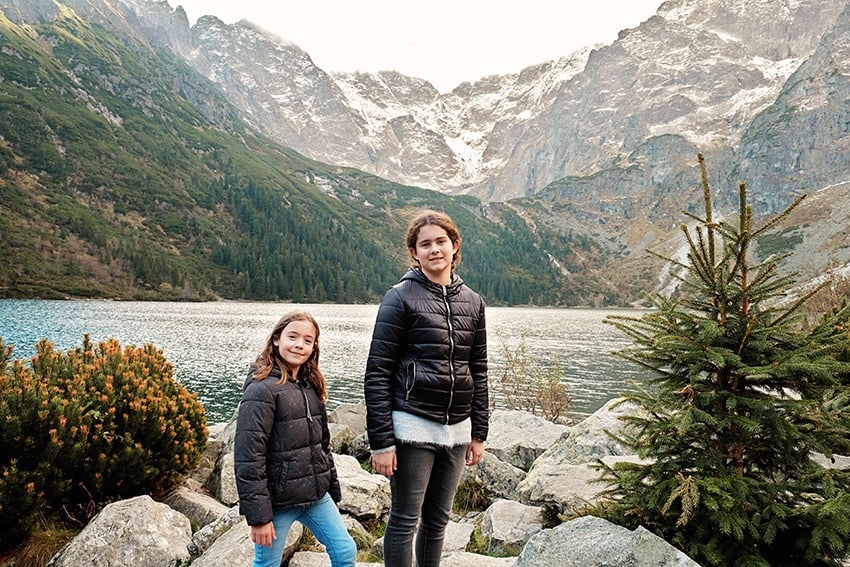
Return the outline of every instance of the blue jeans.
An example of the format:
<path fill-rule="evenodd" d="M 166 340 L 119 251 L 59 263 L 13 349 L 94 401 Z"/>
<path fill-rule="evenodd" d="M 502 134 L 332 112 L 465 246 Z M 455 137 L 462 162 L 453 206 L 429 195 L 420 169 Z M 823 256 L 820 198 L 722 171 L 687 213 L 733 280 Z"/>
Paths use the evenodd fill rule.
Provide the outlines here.
<path fill-rule="evenodd" d="M 390 513 L 384 536 L 384 566 L 389 567 L 411 567 L 413 535 L 416 531 L 415 555 L 417 567 L 438 567 L 440 563 L 446 527 L 450 518 L 453 501 L 465 462 L 466 444 L 450 448 L 433 445 L 413 445 L 400 443 L 396 445 L 397 469 L 390 479 L 392 499 Z"/>
<path fill-rule="evenodd" d="M 276 536 L 271 547 L 255 544 L 253 567 L 280 567 L 288 532 L 293 522 L 298 521 L 310 530 L 321 544 L 325 546 L 333 567 L 354 567 L 356 559 L 356 544 L 346 529 L 336 504 L 327 492 L 320 500 L 310 505 L 291 506 L 274 510 L 273 522 Z"/>

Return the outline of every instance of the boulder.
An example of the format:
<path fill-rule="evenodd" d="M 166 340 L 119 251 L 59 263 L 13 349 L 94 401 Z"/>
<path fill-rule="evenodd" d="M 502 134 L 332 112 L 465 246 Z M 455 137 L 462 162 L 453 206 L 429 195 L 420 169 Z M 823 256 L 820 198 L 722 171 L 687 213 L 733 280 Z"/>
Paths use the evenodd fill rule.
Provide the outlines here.
<path fill-rule="evenodd" d="M 194 532 L 212 522 L 228 512 L 229 507 L 212 497 L 208 495 L 193 491 L 186 487 L 181 487 L 170 493 L 163 502 L 189 518 Z"/>
<path fill-rule="evenodd" d="M 192 541 L 189 547 L 190 554 L 194 557 L 200 556 L 220 537 L 234 526 L 240 522 L 244 522 L 244 518 L 240 515 L 238 505 L 232 507 L 224 514 L 214 521 L 206 525 L 194 533 L 192 537 Z"/>
<path fill-rule="evenodd" d="M 518 487 L 520 501 L 529 505 L 553 507 L 561 514 L 572 515 L 580 513 L 596 500 L 598 493 L 605 487 L 598 482 L 601 472 L 593 468 L 591 464 L 573 464 L 540 462 L 544 457 L 540 457 L 533 468 Z"/>
<path fill-rule="evenodd" d="M 198 483 L 202 486 L 207 486 L 214 471 L 223 449 L 222 433 L 226 427 L 226 423 L 219 423 L 208 426 L 208 437 L 204 451 L 200 459 L 198 464 L 189 477 L 189 479 Z"/>
<path fill-rule="evenodd" d="M 583 516 L 542 531 L 530 538 L 516 562 L 515 567 L 590 567 L 594 566 L 629 567 L 700 567 L 692 559 L 662 539 L 641 527 L 632 531 L 593 516 Z"/>
<path fill-rule="evenodd" d="M 349 454 L 351 445 L 355 442 L 355 436 L 351 429 L 345 425 L 331 422 L 329 424 L 330 442 L 330 448 L 333 453 Z"/>
<path fill-rule="evenodd" d="M 369 519 L 382 517 L 389 509 L 390 503 L 390 484 L 388 479 L 381 475 L 369 473 L 362 468 L 358 460 L 349 455 L 334 454 L 334 458 L 342 493 L 342 501 L 338 503 L 340 510 L 357 518 Z"/>
<path fill-rule="evenodd" d="M 345 403 L 341 404 L 331 411 L 328 415 L 329 422 L 346 426 L 353 432 L 354 438 L 366 432 L 366 409 L 365 400 L 362 400 L 357 404 Z"/>
<path fill-rule="evenodd" d="M 480 532 L 487 542 L 487 554 L 501 556 L 517 556 L 531 537 L 543 529 L 543 508 L 525 505 L 511 500 L 500 500 L 493 503 L 480 517 Z"/>
<path fill-rule="evenodd" d="M 441 558 L 440 567 L 511 567 L 515 565 L 517 557 L 494 557 L 466 552 L 450 552 Z"/>
<path fill-rule="evenodd" d="M 288 567 L 331 567 L 330 557 L 325 553 L 314 551 L 297 551 L 292 557 L 288 564 Z M 357 561 L 354 567 L 374 567 L 383 565 L 378 563 L 366 563 Z"/>
<path fill-rule="evenodd" d="M 537 459 L 543 458 L 548 464 L 579 464 L 593 462 L 602 457 L 612 455 L 626 455 L 633 452 L 614 439 L 611 435 L 622 431 L 626 424 L 620 419 L 624 416 L 635 414 L 638 410 L 634 405 L 618 398 L 609 401 L 605 405 L 582 421 L 571 427 L 544 452 Z"/>
<path fill-rule="evenodd" d="M 465 551 L 469 543 L 475 528 L 473 522 L 462 522 L 450 521 L 446 528 L 443 550 L 443 554 L 459 551 Z"/>
<path fill-rule="evenodd" d="M 216 479 L 215 484 L 218 490 L 213 494 L 217 499 L 227 506 L 232 506 L 238 503 L 238 493 L 236 485 L 234 458 L 234 453 L 232 449 L 223 453 L 213 475 Z"/>
<path fill-rule="evenodd" d="M 360 461 L 364 461 L 370 458 L 371 454 L 367 433 L 364 432 L 356 437 L 351 444 L 349 448 L 349 454 L 353 456 Z"/>
<path fill-rule="evenodd" d="M 101 512 L 97 514 L 81 532 L 49 561 L 48 567 L 105 567 L 120 566 L 147 567 L 178 567 L 191 559 L 188 547 L 191 541 L 192 533 L 189 519 L 166 504 L 157 502 L 145 495 L 108 504 Z"/>
<path fill-rule="evenodd" d="M 461 484 L 471 483 L 483 492 L 486 498 L 490 500 L 506 499 L 517 500 L 519 496 L 518 489 L 519 484 L 526 476 L 525 471 L 509 463 L 502 461 L 493 454 L 485 451 L 479 463 L 474 466 L 464 468 L 461 478 Z"/>
<path fill-rule="evenodd" d="M 191 567 L 218 567 L 242 565 L 251 565 L 254 555 L 254 544 L 251 540 L 250 528 L 242 517 L 240 521 L 233 525 L 210 545 L 203 554 L 191 563 Z M 291 558 L 301 543 L 304 532 L 303 526 L 298 522 L 294 522 L 286 536 L 282 565 Z"/>
<path fill-rule="evenodd" d="M 490 418 L 490 425 L 486 450 L 494 455 L 500 460 L 510 464 L 524 471 L 528 471 L 538 456 L 548 449 L 564 434 L 569 430 L 568 426 L 554 423 L 526 411 L 495 409 Z"/>

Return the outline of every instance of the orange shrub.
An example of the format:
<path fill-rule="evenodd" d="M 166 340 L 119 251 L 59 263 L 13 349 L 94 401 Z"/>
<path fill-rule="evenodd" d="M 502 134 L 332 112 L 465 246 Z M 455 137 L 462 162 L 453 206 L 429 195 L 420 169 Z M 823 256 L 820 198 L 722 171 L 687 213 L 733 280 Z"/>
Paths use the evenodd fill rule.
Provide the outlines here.
<path fill-rule="evenodd" d="M 41 340 L 28 364 L 11 358 L 11 349 L 0 340 L 0 550 L 16 543 L 31 529 L 37 513 L 84 523 L 110 501 L 147 493 L 155 496 L 165 493 L 196 465 L 206 445 L 207 431 L 203 406 L 195 395 L 173 380 L 173 367 L 153 344 L 123 347 L 113 338 L 94 346 L 86 334 L 82 346 L 64 353 L 56 351 L 49 341 Z"/>

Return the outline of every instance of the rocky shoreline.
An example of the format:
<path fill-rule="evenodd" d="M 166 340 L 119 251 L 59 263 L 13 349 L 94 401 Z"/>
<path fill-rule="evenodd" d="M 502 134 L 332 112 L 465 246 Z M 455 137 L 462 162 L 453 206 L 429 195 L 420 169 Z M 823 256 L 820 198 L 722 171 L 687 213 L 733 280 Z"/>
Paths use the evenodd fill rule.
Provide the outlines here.
<path fill-rule="evenodd" d="M 460 483 L 481 492 L 491 504 L 486 510 L 455 518 L 449 525 L 442 564 L 447 567 L 517 567 L 662 566 L 699 567 L 693 560 L 642 527 L 632 531 L 592 516 L 582 516 L 546 529 L 546 517 L 579 515 L 594 500 L 602 486 L 596 482 L 599 472 L 590 465 L 598 459 L 609 462 L 637 459 L 607 433 L 621 428 L 620 416 L 635 408 L 613 399 L 596 412 L 572 426 L 556 424 L 526 412 L 495 409 L 491 418 L 491 432 L 484 458 L 477 466 L 467 468 Z M 81 565 L 149 567 L 220 567 L 224 565 L 249 565 L 254 554 L 249 528 L 239 513 L 233 470 L 233 439 L 235 420 L 211 427 L 207 451 L 198 468 L 183 484 L 160 503 L 145 495 L 109 504 L 47 564 L 52 567 L 77 567 Z M 365 433 L 365 407 L 362 403 L 341 405 L 330 414 L 333 451 L 343 493 L 339 506 L 360 549 L 367 545 L 373 557 L 382 557 L 382 540 L 373 541 L 366 526 L 386 518 L 390 502 L 389 482 L 385 477 L 365 471 L 358 462 L 369 454 Z M 307 543 L 304 529 L 297 523 L 288 536 L 284 564 L 290 567 L 330 566 L 328 556 Z M 357 563 L 363 567 L 382 563 Z"/>

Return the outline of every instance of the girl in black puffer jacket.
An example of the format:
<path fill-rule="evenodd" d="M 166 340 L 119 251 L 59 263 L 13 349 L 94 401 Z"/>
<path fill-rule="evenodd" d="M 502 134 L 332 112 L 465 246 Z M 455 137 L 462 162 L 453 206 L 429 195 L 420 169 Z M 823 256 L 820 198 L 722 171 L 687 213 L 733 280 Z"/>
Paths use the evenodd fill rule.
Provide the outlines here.
<path fill-rule="evenodd" d="M 390 567 L 411 567 L 414 531 L 416 535 L 415 555 L 417 567 L 439 566 L 445 530 L 463 466 L 476 464 L 481 458 L 488 431 L 488 400 L 485 304 L 453 271 L 460 259 L 461 236 L 455 224 L 447 215 L 427 210 L 412 220 L 407 233 L 407 248 L 416 266 L 386 293 L 379 308 L 368 357 L 364 383 L 368 434 L 374 470 L 391 478 L 392 503 L 384 537 L 384 565 Z"/>
<path fill-rule="evenodd" d="M 234 450 L 235 471 L 240 510 L 251 527 L 251 538 L 255 545 L 254 567 L 280 567 L 286 536 L 292 523 L 297 520 L 307 527 L 326 548 L 334 567 L 355 565 L 356 547 L 343 522 L 336 504 L 341 499 L 340 488 L 331 453 L 326 406 L 326 382 L 318 367 L 319 349 L 319 328 L 314 318 L 308 313 L 295 311 L 287 314 L 277 323 L 249 372 L 239 407 Z"/>

